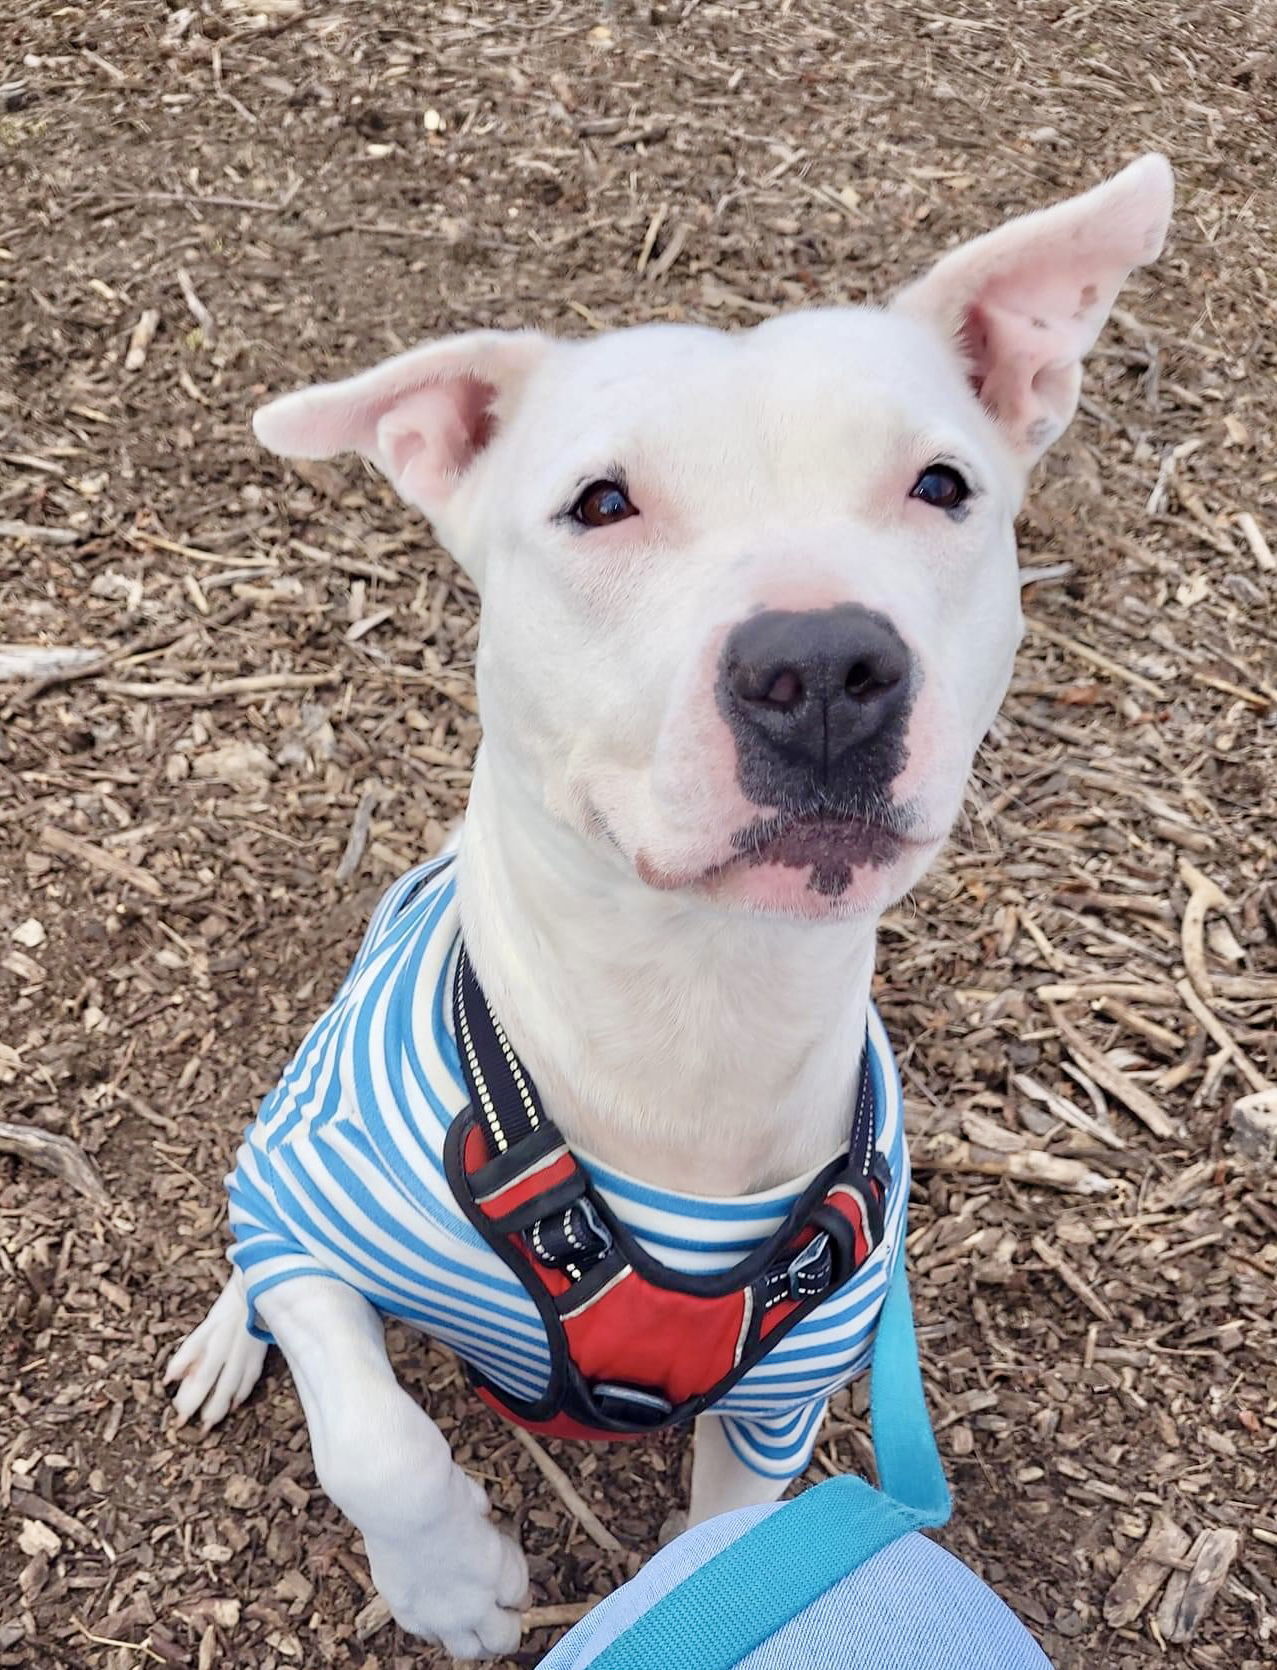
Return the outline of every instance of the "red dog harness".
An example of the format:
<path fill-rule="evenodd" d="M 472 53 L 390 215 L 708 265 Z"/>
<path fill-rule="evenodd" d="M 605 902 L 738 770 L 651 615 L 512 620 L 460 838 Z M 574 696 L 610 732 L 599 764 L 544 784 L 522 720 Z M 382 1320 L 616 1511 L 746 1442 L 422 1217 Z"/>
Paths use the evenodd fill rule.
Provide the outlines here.
<path fill-rule="evenodd" d="M 448 1129 L 444 1161 L 452 1190 L 470 1221 L 519 1279 L 544 1319 L 552 1371 L 544 1393 L 532 1401 L 510 1398 L 471 1368 L 471 1378 L 483 1400 L 507 1418 L 538 1433 L 577 1438 L 635 1437 L 690 1420 L 712 1405 L 815 1307 L 859 1270 L 882 1239 L 884 1200 L 890 1179 L 875 1144 L 876 1118 L 871 1073 L 862 1065 L 848 1151 L 810 1183 L 774 1236 L 739 1264 L 719 1274 L 691 1275 L 673 1271 L 652 1258 L 618 1222 L 540 1105 L 537 1092 L 486 1000 L 463 947 L 459 953 L 453 999 L 457 1044 L 472 1103 Z"/>

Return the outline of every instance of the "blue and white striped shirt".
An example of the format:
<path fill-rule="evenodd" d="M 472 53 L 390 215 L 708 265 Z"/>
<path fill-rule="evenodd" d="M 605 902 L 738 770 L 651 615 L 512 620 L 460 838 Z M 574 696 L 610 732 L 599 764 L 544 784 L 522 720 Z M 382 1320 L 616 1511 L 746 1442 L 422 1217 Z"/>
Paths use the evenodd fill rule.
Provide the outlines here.
<path fill-rule="evenodd" d="M 451 993 L 460 936 L 454 865 L 436 861 L 408 872 L 381 899 L 347 978 L 250 1126 L 227 1184 L 234 1242 L 229 1255 L 246 1280 L 252 1331 L 267 1339 L 255 1312 L 262 1293 L 300 1275 L 346 1281 L 384 1314 L 405 1320 L 451 1348 L 513 1397 L 535 1398 L 549 1379 L 549 1355 L 543 1323 L 522 1285 L 468 1222 L 452 1194 L 443 1166 L 444 1134 L 469 1101 L 452 1031 Z M 730 1444 L 747 1467 L 768 1478 L 796 1477 L 808 1463 L 828 1397 L 868 1367 L 873 1334 L 907 1201 L 908 1173 L 899 1082 L 880 1019 L 871 1011 L 867 1042 L 878 1107 L 878 1145 L 891 1167 L 884 1240 L 856 1277 L 818 1306 L 730 1390 L 718 1406 Z M 720 1272 L 740 1261 L 777 1230 L 810 1177 L 746 1197 L 723 1199 L 681 1195 L 645 1184 L 578 1154 L 613 1213 L 652 1255 L 679 1272 Z"/>

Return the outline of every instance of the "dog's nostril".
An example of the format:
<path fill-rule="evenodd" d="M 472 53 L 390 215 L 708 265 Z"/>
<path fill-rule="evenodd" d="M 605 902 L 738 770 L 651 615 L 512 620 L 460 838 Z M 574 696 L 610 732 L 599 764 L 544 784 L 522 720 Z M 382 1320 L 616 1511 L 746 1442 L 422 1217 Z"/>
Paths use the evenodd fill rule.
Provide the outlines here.
<path fill-rule="evenodd" d="M 847 673 L 845 680 L 846 693 L 853 698 L 871 695 L 895 682 L 889 673 L 884 676 L 883 671 L 870 659 L 859 659 L 852 664 Z"/>
<path fill-rule="evenodd" d="M 776 676 L 767 690 L 764 698 L 767 703 L 773 706 L 786 709 L 796 706 L 803 698 L 804 687 L 800 676 L 791 669 L 785 669 Z"/>

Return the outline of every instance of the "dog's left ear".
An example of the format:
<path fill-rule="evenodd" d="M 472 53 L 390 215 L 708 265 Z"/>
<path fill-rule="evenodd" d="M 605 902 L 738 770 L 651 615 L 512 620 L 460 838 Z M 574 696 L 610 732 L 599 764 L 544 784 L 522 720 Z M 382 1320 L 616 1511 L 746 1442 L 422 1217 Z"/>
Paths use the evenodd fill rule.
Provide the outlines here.
<path fill-rule="evenodd" d="M 278 398 L 254 414 L 253 427 L 258 438 L 269 450 L 287 457 L 324 458 L 355 451 L 376 464 L 403 498 L 435 521 L 511 414 L 526 381 L 547 352 L 551 340 L 535 332 L 482 331 L 421 345 L 345 381 L 315 385 Z"/>
<path fill-rule="evenodd" d="M 1151 152 L 1088 193 L 1016 220 L 957 249 L 895 298 L 894 308 L 937 325 L 963 356 L 973 387 L 1015 451 L 1026 464 L 1034 461 L 1071 421 L 1079 396 L 1082 359 L 1094 344 L 1131 269 L 1155 260 L 1163 248 L 1173 200 L 1173 173 L 1165 157 Z"/>

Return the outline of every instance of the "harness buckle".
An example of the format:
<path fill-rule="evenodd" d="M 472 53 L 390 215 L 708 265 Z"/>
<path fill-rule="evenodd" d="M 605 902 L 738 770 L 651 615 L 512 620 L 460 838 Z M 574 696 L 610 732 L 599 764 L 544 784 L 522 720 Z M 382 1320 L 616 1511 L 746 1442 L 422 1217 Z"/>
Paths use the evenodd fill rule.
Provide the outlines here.
<path fill-rule="evenodd" d="M 831 1236 L 822 1230 L 796 1254 L 789 1264 L 787 1271 L 788 1298 L 798 1301 L 821 1294 L 828 1288 L 833 1278 L 834 1250 Z"/>
<path fill-rule="evenodd" d="M 613 1237 L 588 1197 L 583 1195 L 559 1213 L 540 1219 L 532 1225 L 528 1233 L 533 1250 L 540 1262 L 550 1268 L 587 1267 L 597 1263 L 613 1248 Z"/>
<path fill-rule="evenodd" d="M 589 1387 L 590 1396 L 600 1413 L 612 1420 L 632 1430 L 646 1430 L 662 1426 L 674 1411 L 674 1405 L 661 1395 L 644 1389 L 617 1382 L 596 1382 Z"/>

